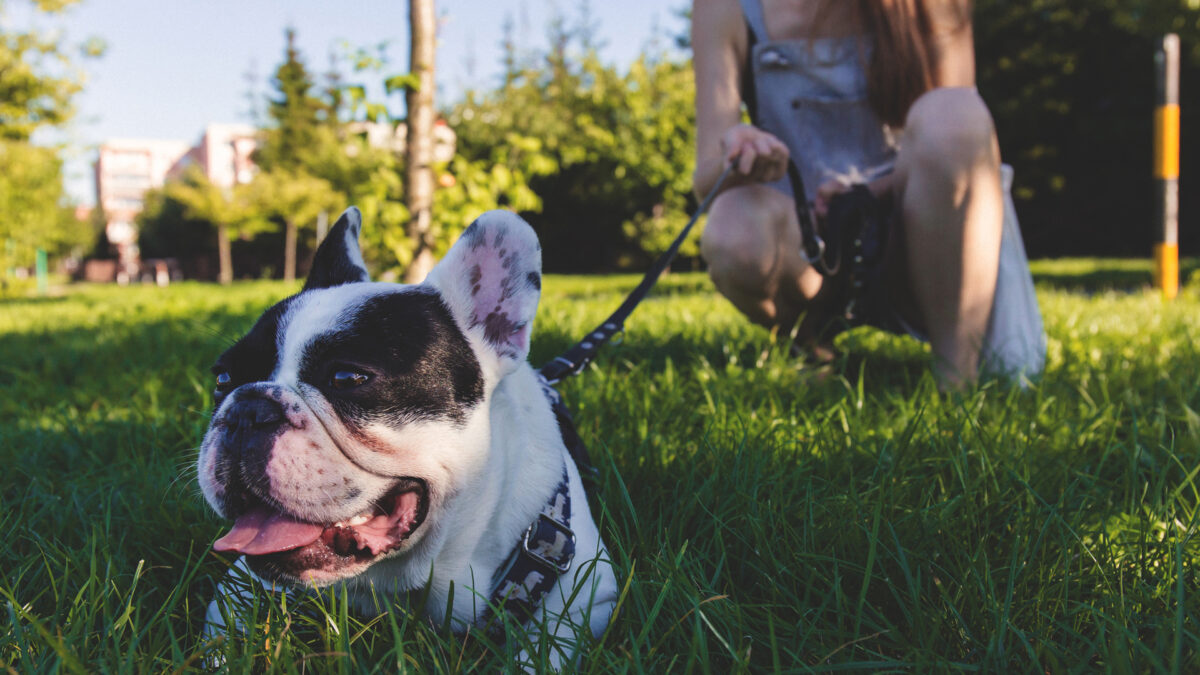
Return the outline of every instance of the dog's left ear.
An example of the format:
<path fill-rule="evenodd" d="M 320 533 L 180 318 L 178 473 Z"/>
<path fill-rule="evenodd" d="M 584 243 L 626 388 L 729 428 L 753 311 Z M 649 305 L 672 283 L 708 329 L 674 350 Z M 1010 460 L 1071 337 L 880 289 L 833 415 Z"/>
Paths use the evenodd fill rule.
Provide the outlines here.
<path fill-rule="evenodd" d="M 527 358 L 533 321 L 541 291 L 541 248 L 535 233 L 525 221 L 511 211 L 494 210 L 483 214 L 466 229 L 443 260 L 432 270 L 425 282 L 439 290 L 459 324 L 468 333 L 480 338 L 498 357 L 503 375 Z"/>
<path fill-rule="evenodd" d="M 363 259 L 358 241 L 362 219 L 361 212 L 354 206 L 347 208 L 319 246 L 315 254 L 313 264 L 303 289 L 304 291 L 352 283 L 369 281 L 369 276 Z"/>

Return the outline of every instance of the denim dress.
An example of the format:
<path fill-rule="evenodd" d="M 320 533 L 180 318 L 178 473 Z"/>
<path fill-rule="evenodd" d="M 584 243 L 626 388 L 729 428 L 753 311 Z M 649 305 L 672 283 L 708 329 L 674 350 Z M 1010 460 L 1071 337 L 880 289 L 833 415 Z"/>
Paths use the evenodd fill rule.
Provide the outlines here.
<path fill-rule="evenodd" d="M 871 43 L 858 37 L 770 40 L 760 0 L 739 0 L 752 37 L 752 48 L 746 68 L 744 99 L 755 125 L 777 136 L 787 146 L 803 180 L 807 200 L 814 200 L 817 189 L 831 178 L 865 183 L 893 170 L 899 148 L 892 135 L 869 106 L 866 64 L 871 60 Z M 1044 369 L 1046 346 L 1044 328 L 1011 195 L 1012 167 L 1002 166 L 1005 208 L 997 283 L 989 325 L 982 345 L 981 370 L 996 374 L 1033 377 Z M 891 309 L 886 316 L 877 317 L 871 322 L 928 341 L 927 337 Z M 792 189 L 787 177 L 770 185 L 792 198 Z"/>

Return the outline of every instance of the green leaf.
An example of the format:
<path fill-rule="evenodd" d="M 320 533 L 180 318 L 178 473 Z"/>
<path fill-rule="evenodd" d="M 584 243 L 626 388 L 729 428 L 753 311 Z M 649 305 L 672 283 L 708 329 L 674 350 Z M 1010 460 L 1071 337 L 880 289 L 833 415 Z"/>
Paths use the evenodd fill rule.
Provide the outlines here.
<path fill-rule="evenodd" d="M 397 91 L 405 89 L 411 89 L 415 90 L 419 89 L 420 83 L 419 75 L 410 73 L 390 76 L 384 82 L 385 91 L 389 95 Z"/>

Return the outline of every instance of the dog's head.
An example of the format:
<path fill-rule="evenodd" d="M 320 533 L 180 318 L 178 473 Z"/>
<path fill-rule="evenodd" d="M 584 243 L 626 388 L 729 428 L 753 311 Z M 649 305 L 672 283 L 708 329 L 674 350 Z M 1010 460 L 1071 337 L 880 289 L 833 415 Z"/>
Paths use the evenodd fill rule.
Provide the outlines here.
<path fill-rule="evenodd" d="M 273 306 L 214 364 L 216 409 L 198 455 L 199 482 L 209 504 L 236 525 L 214 546 L 218 550 L 245 554 L 254 572 L 276 581 L 322 585 L 359 574 L 381 559 L 413 555 L 439 546 L 439 516 L 452 506 L 457 494 L 471 487 L 485 464 L 490 444 L 488 401 L 497 383 L 526 360 L 541 283 L 541 249 L 531 228 L 512 212 L 492 211 L 475 220 L 422 285 L 370 284 L 357 241 L 361 224 L 357 208 L 344 213 L 319 248 L 303 291 Z"/>

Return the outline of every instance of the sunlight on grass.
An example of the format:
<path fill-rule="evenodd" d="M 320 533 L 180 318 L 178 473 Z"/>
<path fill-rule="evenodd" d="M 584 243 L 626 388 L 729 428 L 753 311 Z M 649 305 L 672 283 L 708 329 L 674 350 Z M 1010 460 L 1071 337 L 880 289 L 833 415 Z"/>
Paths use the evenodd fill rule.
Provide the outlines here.
<path fill-rule="evenodd" d="M 1200 442 L 1200 284 L 1190 284 L 1173 304 L 1146 290 L 1149 268 L 1140 262 L 1052 261 L 1034 265 L 1051 349 L 1046 375 L 1025 390 L 990 381 L 963 395 L 941 396 L 928 372 L 928 349 L 914 341 L 860 328 L 840 338 L 841 357 L 829 368 L 805 368 L 717 296 L 703 275 L 671 274 L 588 371 L 561 386 L 600 471 L 591 500 L 626 591 L 604 641 L 588 646 L 580 671 L 727 672 L 860 670 L 1119 671 L 1195 672 L 1200 666 L 1200 608 L 1194 571 L 1200 562 Z M 0 670 L 90 672 L 200 670 L 218 652 L 232 671 L 494 672 L 512 661 L 520 631 L 502 645 L 478 635 L 456 637 L 405 612 L 400 598 L 379 598 L 377 610 L 357 613 L 336 593 L 290 600 L 261 591 L 244 635 L 207 642 L 200 635 L 203 611 L 228 561 L 207 551 L 222 527 L 198 496 L 191 467 L 211 403 L 209 363 L 291 286 L 263 282 L 222 288 L 187 284 L 165 288 L 83 287 L 58 298 L 0 303 L 0 466 L 6 467 L 0 504 L 0 602 L 8 622 L 0 647 Z M 636 277 L 547 278 L 530 360 L 539 364 L 566 348 L 614 310 Z"/>

